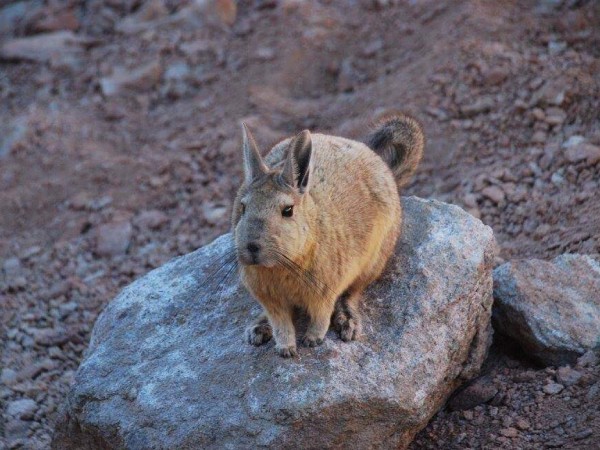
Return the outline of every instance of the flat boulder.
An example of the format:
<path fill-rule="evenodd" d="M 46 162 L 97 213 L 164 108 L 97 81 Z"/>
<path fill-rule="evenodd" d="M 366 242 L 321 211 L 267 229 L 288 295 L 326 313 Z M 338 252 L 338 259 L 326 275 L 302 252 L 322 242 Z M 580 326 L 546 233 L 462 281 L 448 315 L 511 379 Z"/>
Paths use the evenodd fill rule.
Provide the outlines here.
<path fill-rule="evenodd" d="M 287 360 L 276 356 L 272 342 L 258 348 L 244 343 L 244 329 L 261 309 L 240 285 L 231 265 L 234 245 L 229 234 L 194 252 L 176 259 L 135 281 L 110 302 L 96 322 L 90 344 L 59 418 L 53 444 L 54 449 L 188 449 L 257 448 L 405 448 L 455 389 L 478 373 L 491 341 L 492 269 L 495 247 L 492 230 L 456 206 L 411 197 L 404 199 L 403 234 L 383 276 L 365 292 L 364 336 L 358 342 L 344 343 L 330 330 L 322 347 L 299 349 L 299 357 Z M 226 280 L 219 289 L 209 288 L 215 276 Z"/>
<path fill-rule="evenodd" d="M 494 270 L 494 327 L 502 334 L 514 339 L 530 357 L 545 365 L 561 365 L 574 363 L 579 356 L 592 349 L 600 348 L 600 264 L 589 256 L 573 254 L 565 254 L 548 261 L 533 259 L 508 262 Z"/>

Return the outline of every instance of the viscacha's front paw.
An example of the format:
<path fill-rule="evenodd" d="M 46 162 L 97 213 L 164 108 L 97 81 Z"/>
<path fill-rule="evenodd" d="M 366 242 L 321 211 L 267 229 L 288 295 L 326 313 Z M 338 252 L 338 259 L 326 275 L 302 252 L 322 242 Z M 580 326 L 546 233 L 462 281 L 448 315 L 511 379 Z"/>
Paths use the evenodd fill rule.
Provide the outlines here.
<path fill-rule="evenodd" d="M 276 351 L 278 355 L 284 358 L 289 358 L 298 356 L 297 355 L 297 350 L 295 345 L 293 346 L 276 346 Z"/>
<path fill-rule="evenodd" d="M 272 336 L 272 329 L 270 325 L 266 323 L 261 323 L 252 325 L 247 328 L 245 333 L 247 342 L 255 346 L 259 346 L 271 340 Z"/>
<path fill-rule="evenodd" d="M 341 339 L 346 342 L 358 340 L 362 332 L 362 325 L 360 321 L 354 318 L 348 318 L 347 320 L 339 324 L 339 328 L 338 329 Z"/>
<path fill-rule="evenodd" d="M 302 339 L 302 344 L 307 347 L 315 347 L 319 346 L 323 343 L 323 339 L 316 337 L 307 335 Z"/>

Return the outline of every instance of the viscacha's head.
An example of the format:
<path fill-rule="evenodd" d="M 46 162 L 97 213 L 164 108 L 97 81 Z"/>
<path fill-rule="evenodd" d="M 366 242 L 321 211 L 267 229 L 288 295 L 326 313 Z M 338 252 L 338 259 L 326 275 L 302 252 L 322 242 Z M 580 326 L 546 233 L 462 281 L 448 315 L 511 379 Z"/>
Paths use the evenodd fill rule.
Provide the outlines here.
<path fill-rule="evenodd" d="M 290 140 L 283 163 L 271 168 L 267 167 L 248 128 L 243 124 L 243 151 L 244 181 L 234 202 L 232 217 L 232 228 L 239 262 L 244 266 L 255 265 L 266 267 L 278 265 L 285 266 L 288 262 L 301 260 L 314 242 L 311 238 L 311 224 L 315 219 L 315 208 L 309 193 L 314 162 L 310 132 L 305 130 Z"/>

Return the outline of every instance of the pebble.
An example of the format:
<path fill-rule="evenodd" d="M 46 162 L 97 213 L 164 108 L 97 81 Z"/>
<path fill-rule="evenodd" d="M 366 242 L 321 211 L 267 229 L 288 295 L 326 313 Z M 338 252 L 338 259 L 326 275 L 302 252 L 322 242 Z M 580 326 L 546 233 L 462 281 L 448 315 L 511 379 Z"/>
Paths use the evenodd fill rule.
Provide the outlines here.
<path fill-rule="evenodd" d="M 582 378 L 582 373 L 567 366 L 559 368 L 556 374 L 556 378 L 559 383 L 565 386 L 571 386 L 576 384 Z"/>
<path fill-rule="evenodd" d="M 515 423 L 516 427 L 520 430 L 524 430 L 523 431 L 531 429 L 530 428 L 530 423 L 526 420 L 522 418 L 518 418 Z"/>
<path fill-rule="evenodd" d="M 100 85 L 102 92 L 105 96 L 112 96 L 117 95 L 125 91 L 145 91 L 150 89 L 158 83 L 161 77 L 163 69 L 160 61 L 156 60 L 129 70 L 125 67 L 116 67 L 111 76 L 100 78 Z"/>
<path fill-rule="evenodd" d="M 583 136 L 577 135 L 571 135 L 562 145 L 563 148 L 568 148 L 582 143 L 585 142 L 585 138 Z"/>
<path fill-rule="evenodd" d="M 585 160 L 588 165 L 592 166 L 599 162 L 600 162 L 600 147 L 591 144 L 585 143 L 580 143 L 575 145 L 569 146 L 565 152 L 565 156 L 567 160 L 571 163 L 576 163 Z"/>
<path fill-rule="evenodd" d="M 513 438 L 518 436 L 518 434 L 519 434 L 517 429 L 512 427 L 507 427 L 509 428 L 504 428 L 499 431 L 504 437 Z"/>
<path fill-rule="evenodd" d="M 134 223 L 139 227 L 143 229 L 150 229 L 155 230 L 161 228 L 168 220 L 167 215 L 161 211 L 157 210 L 146 210 L 148 211 L 143 211 L 135 218 Z"/>
<path fill-rule="evenodd" d="M 497 186 L 488 186 L 481 191 L 482 195 L 497 204 L 504 202 L 505 198 L 505 194 L 503 190 Z"/>
<path fill-rule="evenodd" d="M 600 360 L 598 356 L 594 351 L 590 350 L 588 350 L 588 351 L 578 358 L 577 363 L 578 366 L 583 367 L 592 367 L 598 365 L 598 364 Z"/>
<path fill-rule="evenodd" d="M 471 409 L 492 399 L 497 394 L 498 390 L 489 377 L 481 377 L 468 386 L 456 395 L 449 401 L 448 406 L 453 410 L 466 410 Z"/>
<path fill-rule="evenodd" d="M 546 394 L 553 395 L 560 393 L 564 388 L 565 387 L 561 384 L 550 382 L 543 387 L 543 390 Z"/>
<path fill-rule="evenodd" d="M 534 143 L 542 144 L 546 142 L 547 138 L 546 132 L 539 130 L 532 135 L 531 141 Z"/>
<path fill-rule="evenodd" d="M 17 383 L 18 380 L 17 373 L 13 370 L 9 368 L 4 368 L 3 370 L 2 368 L 2 373 L 0 376 L 0 382 L 5 385 L 7 386 L 11 386 Z"/>
<path fill-rule="evenodd" d="M 129 247 L 132 234 L 132 227 L 130 221 L 118 221 L 115 222 L 104 224 L 98 227 L 96 234 L 96 253 L 101 256 L 113 256 L 126 253 L 126 252 Z"/>
<path fill-rule="evenodd" d="M 43 328 L 39 329 L 30 329 L 34 342 L 40 345 L 49 347 L 51 346 L 65 344 L 63 343 L 67 342 L 69 337 L 65 330 L 61 328 Z"/>
<path fill-rule="evenodd" d="M 19 419 L 23 419 L 27 420 L 32 419 L 37 409 L 37 405 L 36 402 L 30 399 L 21 399 L 9 402 L 6 407 L 6 412 L 8 416 L 14 417 Z"/>
<path fill-rule="evenodd" d="M 490 111 L 494 107 L 495 103 L 491 97 L 481 97 L 471 104 L 466 106 L 461 107 L 461 113 L 466 117 L 471 117 L 483 113 Z"/>

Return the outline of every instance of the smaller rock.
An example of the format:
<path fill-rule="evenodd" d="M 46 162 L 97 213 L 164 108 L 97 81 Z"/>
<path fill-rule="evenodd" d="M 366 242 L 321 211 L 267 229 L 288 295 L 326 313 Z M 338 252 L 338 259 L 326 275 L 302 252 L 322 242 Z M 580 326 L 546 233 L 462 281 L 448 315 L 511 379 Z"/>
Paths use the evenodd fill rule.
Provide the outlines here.
<path fill-rule="evenodd" d="M 0 382 L 6 386 L 12 386 L 17 383 L 18 380 L 17 373 L 13 370 L 9 368 L 4 368 L 0 377 Z"/>
<path fill-rule="evenodd" d="M 567 116 L 566 112 L 560 108 L 548 108 L 545 113 L 544 121 L 548 124 L 552 126 L 561 125 L 566 120 Z"/>
<path fill-rule="evenodd" d="M 495 103 L 491 97 L 482 97 L 477 99 L 474 103 L 463 107 L 461 107 L 461 113 L 466 117 L 471 117 L 483 113 L 490 111 L 494 107 Z"/>
<path fill-rule="evenodd" d="M 545 143 L 547 139 L 547 135 L 544 131 L 540 130 L 537 131 L 536 130 L 532 136 L 531 141 L 531 142 L 539 144 L 541 144 Z"/>
<path fill-rule="evenodd" d="M 380 51 L 383 49 L 384 42 L 380 39 L 376 39 L 376 40 L 370 42 L 366 44 L 362 51 L 362 55 L 368 58 L 370 58 L 374 56 Z"/>
<path fill-rule="evenodd" d="M 478 405 L 488 402 L 497 394 L 498 390 L 490 377 L 485 376 L 476 380 L 457 394 L 450 400 L 448 405 L 451 410 L 466 410 L 471 409 Z"/>
<path fill-rule="evenodd" d="M 515 423 L 516 427 L 520 430 L 525 431 L 530 429 L 530 423 L 526 420 L 522 418 L 517 418 L 516 422 Z"/>
<path fill-rule="evenodd" d="M 143 3 L 142 7 L 135 13 L 125 18 L 115 26 L 117 31 L 128 34 L 136 33 L 147 29 L 154 25 L 152 22 L 157 21 L 168 16 L 169 12 L 164 4 L 163 0 L 150 0 Z"/>
<path fill-rule="evenodd" d="M 227 211 L 227 207 L 226 205 L 211 203 L 207 203 L 203 204 L 202 209 L 205 219 L 210 223 L 214 224 L 218 224 L 221 219 L 226 215 Z"/>
<path fill-rule="evenodd" d="M 68 341 L 69 337 L 65 329 L 61 328 L 37 328 L 30 330 L 35 343 L 44 346 L 50 347 L 55 345 L 59 345 L 63 344 Z"/>
<path fill-rule="evenodd" d="M 597 382 L 591 386 L 588 391 L 586 395 L 586 399 L 589 400 L 593 400 L 600 396 L 600 382 Z"/>
<path fill-rule="evenodd" d="M 111 76 L 99 79 L 102 92 L 105 96 L 112 96 L 128 90 L 137 91 L 147 91 L 156 85 L 159 81 L 162 75 L 162 66 L 159 59 L 133 69 L 128 69 L 124 67 L 119 67 L 115 68 Z"/>
<path fill-rule="evenodd" d="M 113 256 L 126 253 L 129 247 L 132 234 L 132 227 L 130 221 L 118 221 L 101 225 L 97 230 L 96 235 L 96 253 L 101 256 Z"/>
<path fill-rule="evenodd" d="M 562 145 L 563 148 L 567 148 L 578 145 L 585 142 L 585 138 L 583 136 L 577 135 L 573 135 L 568 138 Z"/>
<path fill-rule="evenodd" d="M 5 448 L 26 448 L 24 444 L 26 444 L 20 440 L 26 440 L 28 437 L 30 429 L 33 423 L 29 421 L 26 421 L 18 419 L 10 419 L 6 421 L 4 429 L 4 436 L 11 446 Z M 21 445 L 18 445 L 20 441 Z"/>
<path fill-rule="evenodd" d="M 577 365 L 581 367 L 592 367 L 598 365 L 599 361 L 599 358 L 597 354 L 592 350 L 587 350 L 582 356 L 577 359 Z"/>
<path fill-rule="evenodd" d="M 518 435 L 519 434 L 517 429 L 513 427 L 509 427 L 505 428 L 499 430 L 500 434 L 506 437 L 511 438 L 517 437 Z"/>
<path fill-rule="evenodd" d="M 497 331 L 516 340 L 531 357 L 546 365 L 560 365 L 573 364 L 578 357 L 588 350 L 595 348 L 600 339 L 600 298 L 597 293 L 600 292 L 600 264 L 588 255 L 565 254 L 557 257 L 551 261 L 533 260 L 510 261 L 494 270 L 494 325 Z"/>
<path fill-rule="evenodd" d="M 135 225 L 143 229 L 158 229 L 164 225 L 168 220 L 167 215 L 161 211 L 157 210 L 150 210 L 146 211 L 142 211 L 134 220 Z"/>
<path fill-rule="evenodd" d="M 582 373 L 576 370 L 575 370 L 568 366 L 564 366 L 559 368 L 556 375 L 556 378 L 559 383 L 566 386 L 571 386 L 576 384 L 582 377 Z"/>
<path fill-rule="evenodd" d="M 3 270 L 6 278 L 8 279 L 15 278 L 22 275 L 23 271 L 19 258 L 12 257 L 5 260 L 3 264 Z"/>
<path fill-rule="evenodd" d="M 486 71 L 483 75 L 483 83 L 488 86 L 494 86 L 499 85 L 505 81 L 508 77 L 510 73 L 507 69 L 500 67 L 496 67 Z"/>
<path fill-rule="evenodd" d="M 593 435 L 593 431 L 590 427 L 579 432 L 574 435 L 574 440 L 576 440 L 576 441 L 585 439 Z"/>
<path fill-rule="evenodd" d="M 180 81 L 185 79 L 191 74 L 190 68 L 187 63 L 183 62 L 179 62 L 169 65 L 164 73 L 164 78 L 169 81 Z"/>
<path fill-rule="evenodd" d="M 91 43 L 89 39 L 76 35 L 71 31 L 59 31 L 51 33 L 46 33 L 33 36 L 10 40 L 4 43 L 0 49 L 0 60 L 11 60 L 41 62 L 49 62 L 54 56 L 58 56 L 64 59 L 72 58 L 81 52 L 82 47 Z"/>
<path fill-rule="evenodd" d="M 565 156 L 567 160 L 571 163 L 576 163 L 581 161 L 586 160 L 587 164 L 592 166 L 600 162 L 600 147 L 587 143 L 580 143 L 575 145 L 569 146 L 565 152 Z"/>
<path fill-rule="evenodd" d="M 551 395 L 555 395 L 559 393 L 564 389 L 563 385 L 558 383 L 550 382 L 543 387 L 543 391 L 547 394 Z"/>
<path fill-rule="evenodd" d="M 481 191 L 482 195 L 497 204 L 504 202 L 505 198 L 505 194 L 503 190 L 497 186 L 488 186 Z"/>
<path fill-rule="evenodd" d="M 76 15 L 72 9 L 66 9 L 59 11 L 51 11 L 43 10 L 30 24 L 28 28 L 34 33 L 40 33 L 53 32 L 63 30 L 67 30 L 76 31 L 80 25 Z"/>
<path fill-rule="evenodd" d="M 38 407 L 36 402 L 30 399 L 22 399 L 9 402 L 6 407 L 6 411 L 7 415 L 18 419 L 22 419 L 27 420 L 32 419 Z"/>
<path fill-rule="evenodd" d="M 256 52 L 256 56 L 259 60 L 266 61 L 270 61 L 274 59 L 275 59 L 276 54 L 274 49 L 269 47 L 259 47 Z"/>
<path fill-rule="evenodd" d="M 354 91 L 357 86 L 364 81 L 364 75 L 359 72 L 354 66 L 352 62 L 349 58 L 345 58 L 341 63 L 338 75 L 337 85 L 340 92 L 349 92 Z"/>

